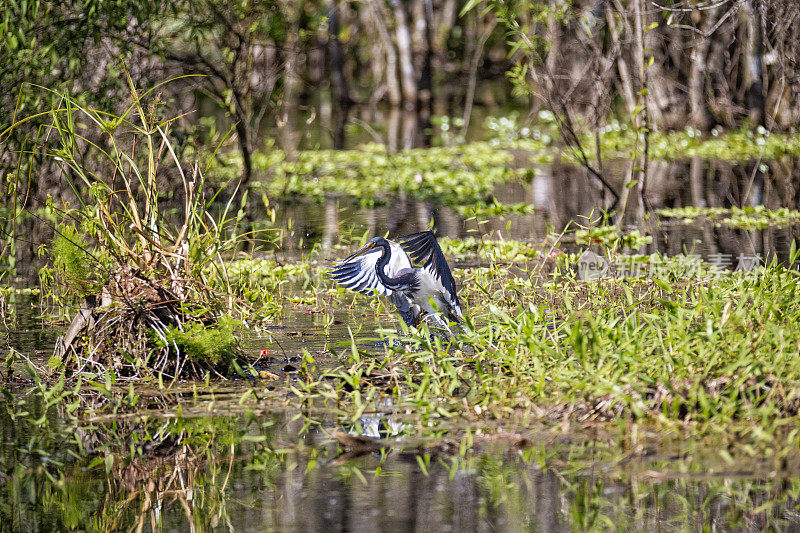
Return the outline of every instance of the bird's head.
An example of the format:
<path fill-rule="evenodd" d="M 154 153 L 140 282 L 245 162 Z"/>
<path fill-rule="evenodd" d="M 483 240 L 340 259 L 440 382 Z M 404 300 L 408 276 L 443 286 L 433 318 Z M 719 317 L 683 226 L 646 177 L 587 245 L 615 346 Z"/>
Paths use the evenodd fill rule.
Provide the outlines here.
<path fill-rule="evenodd" d="M 350 261 L 354 258 L 359 257 L 365 255 L 369 253 L 377 248 L 379 249 L 384 247 L 384 243 L 388 248 L 388 241 L 381 237 L 374 237 L 358 250 L 348 257 L 346 258 L 344 262 Z"/>

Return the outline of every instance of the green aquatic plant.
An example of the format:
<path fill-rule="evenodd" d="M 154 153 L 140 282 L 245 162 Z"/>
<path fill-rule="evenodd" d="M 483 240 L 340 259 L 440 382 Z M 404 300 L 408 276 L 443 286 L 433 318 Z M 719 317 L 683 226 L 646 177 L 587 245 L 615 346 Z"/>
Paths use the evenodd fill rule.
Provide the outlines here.
<path fill-rule="evenodd" d="M 502 240 L 470 237 L 459 239 L 444 237 L 439 240 L 443 251 L 449 257 L 461 260 L 473 260 L 478 257 L 483 262 L 499 262 L 504 263 L 543 259 L 553 247 L 551 242 L 537 243 L 506 239 Z M 558 238 L 554 235 L 553 239 Z"/>
<path fill-rule="evenodd" d="M 446 115 L 442 116 L 435 116 L 430 119 L 437 132 L 432 141 L 432 145 L 440 145 L 447 146 L 455 144 L 464 144 L 465 140 L 463 135 L 464 119 L 460 117 L 452 117 Z"/>
<path fill-rule="evenodd" d="M 485 200 L 489 198 L 495 184 L 522 179 L 526 174 L 526 170 L 513 168 L 514 155 L 505 150 L 499 150 L 486 143 L 472 143 L 464 146 L 408 150 L 395 154 L 388 153 L 385 147 L 378 145 L 366 145 L 354 150 L 339 151 L 321 150 L 300 152 L 294 161 L 286 161 L 281 151 L 273 149 L 254 159 L 256 173 L 259 179 L 251 186 L 267 193 L 270 197 L 320 199 L 328 195 L 349 195 L 378 204 L 390 195 L 405 193 L 444 204 L 451 204 Z M 216 157 L 211 161 L 209 175 L 218 180 L 228 179 L 240 172 L 241 160 L 235 152 Z"/>
<path fill-rule="evenodd" d="M 382 204 L 392 195 L 405 194 L 444 205 L 485 204 L 492 201 L 492 192 L 496 184 L 530 179 L 533 165 L 551 163 L 557 158 L 574 159 L 574 154 L 563 152 L 553 140 L 557 132 L 552 123 L 542 119 L 534 125 L 521 128 L 509 116 L 489 120 L 496 135 L 487 141 L 390 153 L 381 145 L 367 144 L 352 150 L 301 150 L 292 161 L 270 143 L 252 155 L 254 178 L 251 187 L 271 198 L 320 200 L 328 196 L 346 196 L 358 198 L 364 205 Z M 648 137 L 648 158 L 669 160 L 695 156 L 733 161 L 746 161 L 758 158 L 779 159 L 788 155 L 800 155 L 800 137 L 745 129 L 705 137 L 698 131 L 689 128 L 676 132 L 649 132 Z M 613 120 L 600 130 L 599 141 L 602 160 L 630 156 L 639 138 L 624 121 Z M 209 176 L 217 183 L 223 183 L 240 176 L 243 163 L 239 152 L 232 151 L 204 155 Z M 517 206 L 507 210 L 489 205 L 487 215 L 498 209 L 503 214 L 527 210 Z M 588 148 L 594 146 L 593 139 L 586 138 L 582 144 Z M 461 208 L 464 214 L 469 214 L 469 209 Z M 476 215 L 484 214 L 479 208 Z"/>
<path fill-rule="evenodd" d="M 784 227 L 800 224 L 800 211 L 787 208 L 771 209 L 761 205 L 741 208 L 737 207 L 726 208 L 710 207 L 701 208 L 697 207 L 691 207 L 660 209 L 655 211 L 662 218 L 676 219 L 682 223 L 687 224 L 693 223 L 699 219 L 703 219 L 711 221 L 718 225 L 723 225 L 736 228 L 749 229 L 761 229 L 769 227 Z"/>
<path fill-rule="evenodd" d="M 558 137 L 558 130 L 553 113 L 544 109 L 538 113 L 536 122 L 521 126 L 518 112 L 512 112 L 507 115 L 498 117 L 490 116 L 485 119 L 483 125 L 488 142 L 494 146 L 514 146 L 520 141 L 524 141 L 525 145 L 531 148 L 537 147 L 541 149 L 546 148 L 552 141 Z"/>
<path fill-rule="evenodd" d="M 617 226 L 602 225 L 604 226 L 593 226 L 586 229 L 582 229 L 574 231 L 575 241 L 577 244 L 590 245 L 599 245 L 606 248 L 615 249 L 622 247 L 633 249 L 637 249 L 652 243 L 652 237 L 648 235 L 643 235 L 637 230 L 631 230 L 623 233 Z"/>
<path fill-rule="evenodd" d="M 650 132 L 648 149 L 650 158 L 665 160 L 685 159 L 696 156 L 711 160 L 738 161 L 750 161 L 759 158 L 766 160 L 778 160 L 788 156 L 800 155 L 800 136 L 778 133 L 771 133 L 760 126 L 756 128 L 745 127 L 725 133 L 714 128 L 710 136 L 688 126 L 685 130 L 668 132 L 658 131 Z M 632 149 L 635 139 L 630 127 L 624 122 L 612 120 L 600 130 L 600 149 L 604 158 L 612 158 L 626 154 Z"/>
<path fill-rule="evenodd" d="M 699 519 L 736 527 L 743 524 L 742 512 L 759 516 L 759 523 L 778 529 L 790 523 L 800 489 L 795 479 L 782 479 L 794 466 L 797 434 L 760 441 L 740 432 L 687 439 L 686 426 L 649 428 L 634 423 L 630 429 L 592 424 L 545 423 L 508 416 L 493 421 L 494 411 L 471 405 L 450 416 L 422 418 L 384 401 L 369 404 L 356 423 L 344 412 L 320 411 L 310 402 L 298 410 L 270 402 L 268 393 L 255 387 L 202 388 L 196 385 L 171 394 L 148 394 L 137 408 L 111 415 L 100 408 L 86 413 L 86 418 L 71 419 L 61 401 L 47 408 L 48 427 L 36 425 L 13 409 L 1 412 L 0 424 L 19 441 L 0 450 L 0 471 L 4 473 L 0 514 L 13 520 L 14 529 L 32 529 L 44 519 L 63 528 L 104 531 L 147 523 L 166 529 L 219 522 L 234 528 L 245 527 L 253 512 L 266 522 L 301 526 L 314 523 L 295 513 L 292 523 L 280 516 L 281 506 L 305 507 L 319 504 L 304 491 L 285 491 L 284 482 L 288 475 L 312 489 L 333 479 L 341 494 L 369 496 L 391 487 L 419 491 L 421 478 L 431 495 L 456 488 L 476 500 L 475 516 L 494 515 L 529 527 L 541 522 L 531 503 L 552 506 L 552 521 L 592 530 L 613 524 L 634 529 L 660 513 L 662 523 L 696 526 Z M 33 394 L 25 406 L 45 417 Z M 443 522 L 453 515 L 447 505 L 437 515 Z M 368 430 L 383 426 L 380 440 Z M 626 503 L 633 497 L 640 503 L 634 510 Z M 712 509 L 723 510 L 709 517 Z"/>
<path fill-rule="evenodd" d="M 491 217 L 504 217 L 510 215 L 528 215 L 536 212 L 537 208 L 531 204 L 524 203 L 504 204 L 493 198 L 491 203 L 483 205 L 479 204 L 459 205 L 454 208 L 457 213 L 468 218 Z"/>
<path fill-rule="evenodd" d="M 72 224 L 64 224 L 57 227 L 55 236 L 52 245 L 52 253 L 54 261 L 54 265 L 62 283 L 70 288 L 80 296 L 84 296 L 97 293 L 107 280 L 100 267 L 98 258 L 93 256 L 89 251 L 92 247 L 88 243 L 85 235 L 78 232 Z"/>
<path fill-rule="evenodd" d="M 194 323 L 182 330 L 172 327 L 166 336 L 167 343 L 175 343 L 179 349 L 184 350 L 191 361 L 227 371 L 227 367 L 235 360 L 239 353 L 239 343 L 233 328 L 230 324 L 223 323 L 212 326 L 206 326 L 200 323 Z"/>

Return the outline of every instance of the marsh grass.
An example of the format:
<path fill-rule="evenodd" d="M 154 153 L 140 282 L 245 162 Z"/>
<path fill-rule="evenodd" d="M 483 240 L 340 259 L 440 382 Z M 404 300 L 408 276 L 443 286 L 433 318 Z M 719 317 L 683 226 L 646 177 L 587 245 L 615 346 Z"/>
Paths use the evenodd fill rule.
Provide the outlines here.
<path fill-rule="evenodd" d="M 303 401 L 317 399 L 356 418 L 380 398 L 390 397 L 398 412 L 412 412 L 424 419 L 466 418 L 560 420 L 588 423 L 622 420 L 694 426 L 699 432 L 734 428 L 746 432 L 789 432 L 800 410 L 800 343 L 798 281 L 794 249 L 789 265 L 769 264 L 748 272 L 723 271 L 696 258 L 639 256 L 641 263 L 658 263 L 657 275 L 583 282 L 574 278 L 576 255 L 561 253 L 554 275 L 541 273 L 546 247 L 526 258 L 506 242 L 494 245 L 497 252 L 518 260 L 456 270 L 469 317 L 467 331 L 451 345 L 431 336 L 405 333 L 401 325 L 377 331 L 385 346 L 380 354 L 356 344 L 331 349 L 342 364 L 339 368 L 317 368 L 312 354 L 307 354 L 300 381 L 292 388 Z M 338 298 L 354 298 L 331 284 L 323 290 Z M 369 302 L 378 317 L 387 311 Z M 459 246 L 444 240 L 445 248 Z"/>
<path fill-rule="evenodd" d="M 57 165 L 74 198 L 71 202 L 49 199 L 48 209 L 57 223 L 51 252 L 54 268 L 39 272 L 46 295 L 58 304 L 82 307 L 56 348 L 50 367 L 65 368 L 70 376 L 92 373 L 123 379 L 162 378 L 173 380 L 189 377 L 201 379 L 209 372 L 220 377 L 234 370 L 238 352 L 236 338 L 228 328 L 218 325 L 221 315 L 236 315 L 238 301 L 230 293 L 225 269 L 230 255 L 247 236 L 236 231 L 244 212 L 234 204 L 235 193 L 215 219 L 206 208 L 216 197 L 207 198 L 204 188 L 204 169 L 197 163 L 190 166 L 179 160 L 168 135 L 174 119 L 162 119 L 155 88 L 141 94 L 129 78 L 130 101 L 120 115 L 86 106 L 68 93 L 39 88 L 57 97 L 58 105 L 48 111 L 19 121 L 13 128 L 35 117 L 48 119 L 29 156 L 47 157 Z M 164 182 L 180 183 L 178 197 L 183 204 L 179 217 L 168 217 L 160 204 L 165 194 Z"/>

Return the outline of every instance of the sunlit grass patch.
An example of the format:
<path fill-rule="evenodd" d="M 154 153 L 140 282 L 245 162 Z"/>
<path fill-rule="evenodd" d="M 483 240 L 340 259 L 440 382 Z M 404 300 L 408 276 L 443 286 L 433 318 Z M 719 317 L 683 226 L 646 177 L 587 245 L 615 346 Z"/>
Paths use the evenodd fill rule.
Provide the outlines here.
<path fill-rule="evenodd" d="M 577 281 L 567 271 L 554 278 L 534 272 L 520 273 L 519 266 L 473 268 L 468 276 L 459 276 L 472 325 L 454 345 L 445 346 L 437 339 L 417 334 L 409 348 L 406 339 L 387 332 L 386 353 L 379 355 L 364 352 L 354 345 L 343 352 L 350 362 L 341 368 L 325 372 L 323 378 L 309 373 L 302 396 L 328 398 L 357 412 L 363 402 L 389 392 L 399 409 L 407 408 L 434 417 L 458 416 L 467 411 L 502 418 L 517 414 L 556 420 L 565 416 L 577 420 L 607 421 L 620 417 L 653 421 L 744 426 L 755 424 L 776 427 L 797 416 L 800 397 L 800 343 L 798 277 L 795 271 L 776 264 L 745 273 L 723 272 L 708 264 L 689 278 L 678 276 L 685 261 L 658 258 L 667 267 L 659 278 L 607 278 L 591 283 Z"/>

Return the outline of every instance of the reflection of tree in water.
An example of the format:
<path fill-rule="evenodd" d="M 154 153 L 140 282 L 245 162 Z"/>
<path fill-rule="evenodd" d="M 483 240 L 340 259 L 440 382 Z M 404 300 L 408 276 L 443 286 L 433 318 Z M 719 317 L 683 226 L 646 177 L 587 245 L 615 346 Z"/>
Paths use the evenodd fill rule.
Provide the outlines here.
<path fill-rule="evenodd" d="M 47 414 L 46 423 L 34 423 L 27 417 L 1 421 L 5 430 L 30 436 L 27 449 L 8 450 L 0 456 L 0 469 L 10 473 L 9 491 L 20 496 L 27 494 L 37 495 L 29 502 L 11 498 L 7 506 L 0 506 L 0 517 L 13 518 L 13 530 L 29 530 L 46 515 L 47 522 L 63 530 L 77 528 L 108 531 L 125 528 L 158 530 L 169 524 L 188 524 L 192 527 L 229 522 L 226 497 L 232 478 L 242 471 L 241 456 L 266 463 L 277 460 L 269 447 L 265 445 L 245 456 L 239 448 L 249 428 L 238 419 L 227 417 L 166 418 L 146 414 L 163 412 L 175 406 L 176 395 L 154 396 L 143 400 L 144 413 L 100 415 L 102 407 L 113 407 L 114 400 L 105 395 L 84 394 L 71 406 L 57 405 Z M 74 426 L 70 423 L 62 423 L 76 407 L 87 412 L 90 421 Z M 267 443 L 268 433 L 261 438 Z"/>
<path fill-rule="evenodd" d="M 15 435 L 27 435 L 32 440 L 18 449 L 0 448 L 0 469 L 8 475 L 3 489 L 8 497 L 0 502 L 0 518 L 14 530 L 36 529 L 36 523 L 59 529 L 203 530 L 209 526 L 242 530 L 259 529 L 344 531 L 408 530 L 455 531 L 496 530 L 653 529 L 715 524 L 727 528 L 782 528 L 790 523 L 800 483 L 796 477 L 769 479 L 756 472 L 776 468 L 790 476 L 798 466 L 793 458 L 781 466 L 745 461 L 719 468 L 720 457 L 693 457 L 693 450 L 674 456 L 670 452 L 620 453 L 618 442 L 539 437 L 522 449 L 507 440 L 461 436 L 464 441 L 435 437 L 420 441 L 380 434 L 392 450 L 376 451 L 340 462 L 340 449 L 322 429 L 307 430 L 306 418 L 293 411 L 266 415 L 169 417 L 147 415 L 163 411 L 158 398 L 149 398 L 145 410 L 129 418 L 123 413 L 83 424 L 79 432 L 62 423 L 64 412 L 54 410 L 46 427 L 3 416 L 2 427 L 6 441 Z M 710 471 L 724 472 L 720 478 L 708 475 Z M 323 426 L 337 426 L 333 417 Z M 175 406 L 175 397 L 163 400 Z"/>
<path fill-rule="evenodd" d="M 785 512 L 799 503 L 789 498 L 774 501 L 775 489 L 770 481 L 723 479 L 690 481 L 685 478 L 658 480 L 649 472 L 634 472 L 609 475 L 591 465 L 579 470 L 566 464 L 560 467 L 540 466 L 536 457 L 531 464 L 501 453 L 481 456 L 468 461 L 454 461 L 460 468 L 452 468 L 450 458 L 432 460 L 426 476 L 412 454 L 395 454 L 382 461 L 378 456 L 366 456 L 354 462 L 328 470 L 324 464 L 303 477 L 301 464 L 282 478 L 283 491 L 268 502 L 278 516 L 288 517 L 283 508 L 304 509 L 302 513 L 291 513 L 292 521 L 279 521 L 280 526 L 304 530 L 359 531 L 399 530 L 455 531 L 505 530 L 567 531 L 577 529 L 686 527 L 705 524 L 716 524 L 734 528 L 752 525 L 779 527 L 786 524 Z M 382 467 L 376 476 L 376 466 Z M 353 474 L 359 468 L 362 475 Z"/>
<path fill-rule="evenodd" d="M 755 161 L 738 163 L 694 157 L 688 160 L 650 162 L 646 203 L 650 209 L 690 207 L 742 207 L 762 205 L 769 209 L 800 208 L 800 196 L 794 184 L 800 182 L 800 158 L 785 158 L 779 161 Z M 586 226 L 600 217 L 596 206 L 603 204 L 602 193 L 582 169 L 556 162 L 534 174 L 529 185 L 505 184 L 497 187 L 495 195 L 502 203 L 514 203 L 523 198 L 538 209 L 532 214 L 482 220 L 480 224 L 467 220 L 459 236 L 468 236 L 470 231 L 485 235 L 501 234 L 506 238 L 538 241 L 546 238 L 551 229 L 558 233 L 571 222 Z M 783 228 L 743 229 L 698 220 L 691 224 L 678 224 L 653 217 L 646 221 L 641 216 L 649 211 L 628 210 L 625 227 L 636 228 L 653 236 L 653 243 L 642 248 L 639 253 L 661 252 L 670 255 L 694 253 L 707 257 L 712 254 L 723 254 L 733 258 L 734 264 L 740 255 L 756 255 L 763 258 L 775 256 L 782 260 L 787 260 L 791 240 L 799 233 L 796 227 Z M 617 186 L 623 178 L 627 161 L 608 161 L 605 172 Z"/>
<path fill-rule="evenodd" d="M 92 521 L 97 530 L 110 530 L 125 525 L 133 526 L 138 532 L 149 525 L 152 531 L 159 530 L 168 515 L 172 515 L 171 521 L 197 526 L 207 524 L 216 527 L 220 522 L 229 520 L 226 507 L 226 492 L 235 459 L 235 424 L 224 419 L 189 419 L 181 421 L 156 420 L 127 423 L 123 421 L 110 422 L 86 431 L 81 439 L 114 444 L 103 449 L 107 491 L 99 509 L 92 513 Z"/>

